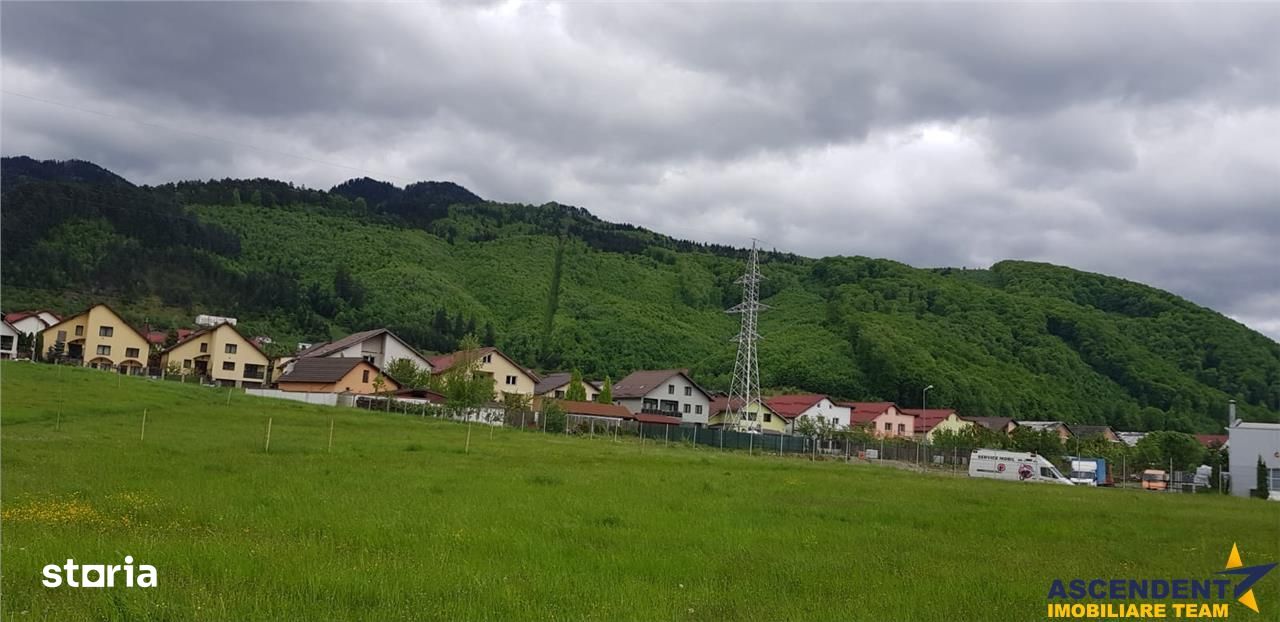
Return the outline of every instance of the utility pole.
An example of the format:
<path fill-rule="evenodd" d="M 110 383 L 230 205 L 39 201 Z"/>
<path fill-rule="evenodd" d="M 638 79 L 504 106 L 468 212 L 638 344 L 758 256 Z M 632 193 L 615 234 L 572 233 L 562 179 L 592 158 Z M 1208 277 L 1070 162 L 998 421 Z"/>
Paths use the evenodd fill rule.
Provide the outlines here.
<path fill-rule="evenodd" d="M 757 240 L 753 239 L 746 272 L 735 282 L 743 286 L 743 301 L 725 312 L 741 316 L 740 332 L 732 339 L 737 342 L 737 354 L 728 399 L 728 421 L 724 421 L 722 428 L 738 429 L 750 427 L 746 421 L 754 403 L 757 414 L 760 409 L 761 397 L 757 343 L 761 338 L 758 332 L 758 313 L 769 308 L 759 302 L 759 282 L 764 279 L 759 270 Z"/>

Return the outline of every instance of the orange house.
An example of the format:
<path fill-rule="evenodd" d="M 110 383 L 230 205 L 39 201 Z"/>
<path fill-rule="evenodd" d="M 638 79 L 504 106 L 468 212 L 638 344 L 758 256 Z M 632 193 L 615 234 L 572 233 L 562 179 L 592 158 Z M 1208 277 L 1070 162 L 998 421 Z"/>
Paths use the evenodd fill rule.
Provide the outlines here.
<path fill-rule="evenodd" d="M 370 394 L 396 391 L 401 388 L 400 384 L 385 374 L 373 364 L 358 358 L 314 358 L 297 360 L 290 371 L 277 380 L 277 386 L 281 391 L 298 392 L 341 393 Z"/>

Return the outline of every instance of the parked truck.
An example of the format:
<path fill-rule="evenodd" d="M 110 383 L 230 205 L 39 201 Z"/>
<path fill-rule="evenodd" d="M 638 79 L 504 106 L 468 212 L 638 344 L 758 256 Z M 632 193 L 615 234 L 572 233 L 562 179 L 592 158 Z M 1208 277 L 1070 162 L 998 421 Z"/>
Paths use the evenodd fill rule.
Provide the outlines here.
<path fill-rule="evenodd" d="M 972 452 L 969 463 L 969 477 L 977 477 L 1016 481 L 1047 482 L 1072 485 L 1071 480 L 1066 477 L 1048 460 L 1042 456 L 1032 453 L 1016 452 L 988 449 L 977 449 Z"/>
<path fill-rule="evenodd" d="M 1113 482 L 1111 474 L 1107 467 L 1106 460 L 1102 458 L 1088 458 L 1070 457 L 1070 480 L 1075 484 L 1089 486 L 1112 486 Z"/>

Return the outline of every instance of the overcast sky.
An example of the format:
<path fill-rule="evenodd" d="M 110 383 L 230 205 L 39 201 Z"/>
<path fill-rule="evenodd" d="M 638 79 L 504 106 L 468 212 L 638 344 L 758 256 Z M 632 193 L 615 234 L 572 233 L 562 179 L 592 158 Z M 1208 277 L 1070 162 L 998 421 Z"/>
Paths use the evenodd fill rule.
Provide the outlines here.
<path fill-rule="evenodd" d="M 811 256 L 855 254 L 896 259 L 915 265 L 984 267 L 1005 258 L 1047 261 L 1151 283 L 1222 311 L 1277 339 L 1280 330 L 1280 6 L 817 5 L 487 4 L 378 5 L 2 3 L 3 95 L 1 146 L 5 155 L 89 159 L 139 183 L 215 177 L 271 177 L 323 188 L 363 174 L 401 184 L 424 179 L 457 181 L 487 199 L 537 204 L 552 200 L 584 207 L 607 220 L 631 222 L 684 238 L 745 245 L 753 235 L 771 246 Z"/>

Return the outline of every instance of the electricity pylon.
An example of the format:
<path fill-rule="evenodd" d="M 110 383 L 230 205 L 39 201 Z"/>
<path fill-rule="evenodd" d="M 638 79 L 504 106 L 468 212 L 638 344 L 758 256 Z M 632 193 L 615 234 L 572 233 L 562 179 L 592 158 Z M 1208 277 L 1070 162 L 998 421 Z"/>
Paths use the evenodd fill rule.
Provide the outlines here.
<path fill-rule="evenodd" d="M 759 270 L 758 253 L 755 239 L 753 239 L 746 272 L 735 282 L 743 286 L 743 299 L 741 303 L 727 310 L 726 313 L 741 315 L 740 331 L 734 339 L 737 343 L 737 355 L 730 389 L 724 426 L 729 429 L 748 429 L 754 425 L 746 419 L 751 405 L 761 403 L 761 395 L 757 343 L 761 338 L 758 332 L 758 313 L 769 308 L 759 302 L 759 282 L 764 279 Z"/>

